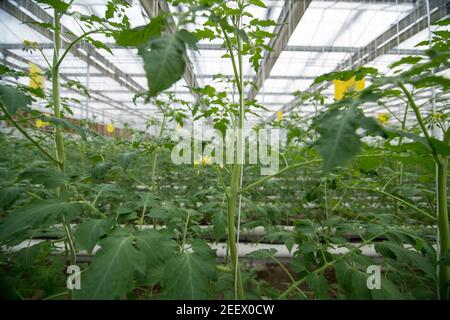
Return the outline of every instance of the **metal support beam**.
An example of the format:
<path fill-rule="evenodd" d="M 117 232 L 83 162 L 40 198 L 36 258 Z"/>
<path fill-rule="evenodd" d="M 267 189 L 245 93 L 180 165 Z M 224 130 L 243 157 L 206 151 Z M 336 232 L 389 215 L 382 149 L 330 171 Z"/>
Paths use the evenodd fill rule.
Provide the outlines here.
<path fill-rule="evenodd" d="M 362 49 L 358 47 L 342 46 L 326 46 L 304 45 L 287 45 L 283 51 L 298 52 L 306 52 L 329 53 L 356 53 Z M 387 52 L 387 54 L 410 55 L 424 55 L 426 50 L 412 49 L 392 49 Z M 222 46 L 217 44 L 213 44 L 203 43 L 196 46 L 201 50 L 226 50 Z"/>
<path fill-rule="evenodd" d="M 354 68 L 372 61 L 379 56 L 384 54 L 395 47 L 399 41 L 399 43 L 403 42 L 427 27 L 427 21 L 426 16 L 427 12 L 425 3 L 421 1 L 419 5 L 406 16 L 397 23 L 393 25 L 365 47 L 338 66 L 334 71 L 338 71 L 342 68 Z M 430 0 L 431 14 L 431 23 L 445 17 L 448 13 L 448 4 L 446 0 Z M 297 97 L 279 109 L 285 113 L 293 109 L 298 101 Z M 322 86 L 311 87 L 310 91 L 328 87 L 332 83 L 327 83 Z M 276 118 L 276 112 L 263 121 L 268 123 Z"/>
<path fill-rule="evenodd" d="M 366 64 L 368 62 L 372 61 L 379 56 L 385 54 L 397 46 L 397 43 L 401 43 L 423 30 L 427 27 L 427 21 L 426 17 L 427 11 L 425 1 L 421 1 L 421 3 L 415 10 L 379 36 L 365 47 L 354 54 L 340 65 L 336 70 L 344 68 L 351 68 Z M 431 21 L 436 21 L 446 16 L 447 12 L 447 0 L 431 0 L 430 5 L 433 11 L 431 15 Z"/>
<path fill-rule="evenodd" d="M 375 4 L 387 4 L 391 5 L 402 4 L 413 4 L 417 2 L 417 0 L 342 0 L 338 1 L 334 0 L 321 0 L 319 1 L 326 2 L 334 2 L 332 3 L 340 2 L 346 2 L 364 4 L 364 3 Z"/>
<path fill-rule="evenodd" d="M 293 76 L 281 75 L 279 76 L 270 76 L 269 80 L 270 79 L 277 80 L 312 80 L 316 78 L 312 76 Z M 86 75 L 85 73 L 79 72 L 64 72 L 64 69 L 60 72 L 66 76 L 73 77 L 85 77 Z M 146 73 L 129 73 L 128 75 L 135 78 L 146 77 Z M 203 79 L 211 79 L 216 75 L 214 74 L 203 74 L 205 75 L 200 75 L 196 78 Z M 91 73 L 90 76 L 92 78 L 104 77 L 104 75 L 100 73 Z M 247 75 L 243 77 L 245 78 L 243 79 L 252 79 L 252 76 L 248 75 Z M 231 75 L 224 75 L 224 77 L 229 78 L 233 78 L 233 76 Z"/>
<path fill-rule="evenodd" d="M 289 40 L 296 27 L 303 16 L 312 0 L 286 0 L 277 22 L 277 25 L 274 30 L 276 36 L 270 40 L 268 45 L 272 48 L 272 51 L 265 51 L 263 57 L 260 68 L 253 81 L 254 85 L 250 89 L 247 96 L 247 100 L 253 100 L 263 85 L 265 80 L 270 74 L 274 65 L 282 52 L 286 47 Z"/>
<path fill-rule="evenodd" d="M 287 46 L 283 51 L 298 52 L 306 52 L 329 53 L 355 53 L 359 52 L 362 48 L 357 47 L 341 46 L 320 46 L 308 45 L 304 46 L 296 45 Z M 387 52 L 387 54 L 402 55 L 425 55 L 425 50 L 415 49 L 392 49 Z M 23 43 L 0 43 L 0 49 L 16 50 L 20 50 L 25 47 Z M 201 50 L 226 50 L 220 45 L 218 44 L 202 43 L 196 45 Z M 127 48 L 125 48 L 114 43 L 103 43 L 108 47 L 112 49 L 116 49 L 130 50 Z M 53 49 L 53 43 L 39 43 L 39 47 L 43 49 Z"/>

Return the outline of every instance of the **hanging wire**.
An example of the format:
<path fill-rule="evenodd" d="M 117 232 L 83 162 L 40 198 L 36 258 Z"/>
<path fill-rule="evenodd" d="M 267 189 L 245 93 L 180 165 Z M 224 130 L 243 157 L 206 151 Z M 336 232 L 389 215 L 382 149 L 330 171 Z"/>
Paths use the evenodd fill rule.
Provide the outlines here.
<path fill-rule="evenodd" d="M 242 197 L 242 193 L 239 193 L 238 204 L 238 213 L 236 231 L 236 257 L 234 269 L 235 271 L 234 277 L 235 289 L 235 297 L 239 296 L 238 295 L 238 271 L 239 263 L 240 227 L 241 219 Z M 242 125 L 242 131 L 237 134 L 241 136 L 241 149 L 240 160 L 245 164 L 245 148 L 244 123 L 244 119 L 238 119 Z M 242 164 L 240 172 L 240 177 L 239 188 L 242 189 L 243 183 L 243 175 L 244 167 Z M 242 75 L 243 70 L 241 61 L 240 66 L 241 80 L 244 79 Z M 243 81 L 241 81 L 241 93 L 243 95 L 244 89 L 244 85 Z M 240 97 L 240 103 L 241 105 L 243 99 L 242 96 Z M 243 115 L 245 118 L 245 107 L 244 105 Z M 242 22 L 242 16 L 241 18 L 240 25 Z M 235 165 L 239 165 L 238 163 Z"/>
<path fill-rule="evenodd" d="M 429 47 L 431 50 L 432 44 L 431 22 L 430 5 L 429 0 L 425 0 L 427 12 L 427 23 L 428 35 Z M 435 94 L 435 88 L 433 85 L 432 90 L 432 113 L 434 114 L 436 113 Z M 436 228 L 436 252 L 440 252 L 440 245 L 439 240 L 440 236 L 439 232 L 439 228 Z M 437 137 L 436 127 L 434 124 L 434 120 L 432 120 L 431 125 L 431 133 L 433 137 Z M 437 264 L 436 269 L 437 274 L 439 275 L 440 269 L 440 264 Z M 436 185 L 435 184 L 436 191 L 436 195 L 438 192 L 438 182 L 436 178 Z M 438 168 L 437 163 L 435 168 L 436 172 L 436 177 L 438 176 Z M 438 290 L 438 298 L 441 299 L 440 294 L 440 290 Z M 437 203 L 436 209 L 439 210 L 439 203 Z M 432 71 L 433 75 L 435 73 L 435 69 L 433 67 Z M 437 276 L 436 280 L 439 287 L 439 281 Z M 434 119 L 434 117 L 431 118 Z"/>

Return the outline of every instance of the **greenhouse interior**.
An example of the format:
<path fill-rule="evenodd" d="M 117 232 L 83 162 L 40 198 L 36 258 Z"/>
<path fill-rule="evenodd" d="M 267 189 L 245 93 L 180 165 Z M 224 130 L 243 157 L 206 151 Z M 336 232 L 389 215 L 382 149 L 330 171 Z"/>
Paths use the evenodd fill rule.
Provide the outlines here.
<path fill-rule="evenodd" d="M 2 300 L 449 300 L 450 296 L 449 164 L 450 148 L 450 2 L 442 0 L 0 0 L 0 142 L 0 296 Z"/>

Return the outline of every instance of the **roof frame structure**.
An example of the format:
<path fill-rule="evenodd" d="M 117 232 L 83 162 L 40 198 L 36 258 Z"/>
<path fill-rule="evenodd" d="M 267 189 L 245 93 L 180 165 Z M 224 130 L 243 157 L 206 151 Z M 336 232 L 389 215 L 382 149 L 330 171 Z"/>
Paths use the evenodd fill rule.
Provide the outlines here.
<path fill-rule="evenodd" d="M 127 106 L 118 101 L 112 99 L 99 90 L 89 90 L 91 94 L 95 94 L 101 97 L 101 98 L 96 97 L 92 95 L 90 98 L 104 104 L 114 105 L 116 110 L 122 111 L 126 111 L 138 117 L 142 117 L 142 113 L 138 113 L 134 110 L 130 110 Z M 41 69 L 45 69 L 34 62 L 33 62 L 14 53 L 6 50 L 2 50 L 4 57 L 2 62 L 9 66 L 22 71 L 26 72 L 30 71 L 23 67 L 16 65 L 6 59 L 10 57 L 16 60 L 27 64 L 32 63 L 36 65 Z M 63 74 L 60 74 L 61 78 L 65 81 L 69 80 L 67 76 Z M 67 89 L 74 92 L 79 93 L 79 92 L 71 88 Z"/>
<path fill-rule="evenodd" d="M 146 91 L 143 87 L 130 76 L 112 63 L 95 49 L 95 47 L 85 41 L 82 46 L 73 46 L 69 52 L 75 56 L 100 71 L 106 77 L 110 78 L 115 81 L 121 86 L 129 89 L 132 94 L 141 91 Z M 17 7 L 6 1 L 1 1 L 1 8 L 16 18 L 20 21 L 25 22 L 36 21 L 35 16 L 43 22 L 52 23 L 52 16 L 36 4 L 29 0 L 15 0 Z M 53 32 L 47 29 L 41 27 L 35 24 L 27 24 L 33 29 L 50 40 L 53 39 Z M 78 37 L 65 26 L 62 31 L 63 37 L 72 41 Z M 62 48 L 67 48 L 69 44 L 66 40 L 61 39 Z M 34 16 L 29 15 L 19 8 L 22 7 L 29 12 Z M 138 113 L 140 117 L 145 116 L 138 111 L 130 113 Z M 112 99 L 108 98 L 112 102 L 116 102 Z"/>
<path fill-rule="evenodd" d="M 259 69 L 253 80 L 254 85 L 249 90 L 247 97 L 248 100 L 254 100 L 266 78 L 268 78 L 273 68 L 281 53 L 286 47 L 290 38 L 311 2 L 311 0 L 286 0 L 281 11 L 275 28 L 273 32 L 276 36 L 269 41 L 268 46 L 272 48 L 272 51 L 265 50 Z"/>
<path fill-rule="evenodd" d="M 361 48 L 356 47 L 344 46 L 325 46 L 303 45 L 289 45 L 285 47 L 284 51 L 293 52 L 306 52 L 329 53 L 357 53 Z M 392 49 L 387 52 L 387 54 L 404 55 L 425 55 L 425 50 L 417 49 Z M 197 44 L 198 50 L 212 50 L 216 51 L 223 50 L 227 50 L 218 44 L 201 43 Z M 0 43 L 0 49 L 15 50 L 19 50 L 25 48 L 25 45 L 22 43 Z M 114 43 L 103 43 L 111 49 L 128 49 Z M 53 43 L 39 43 L 39 47 L 43 49 L 53 49 Z"/>
<path fill-rule="evenodd" d="M 393 49 L 397 44 L 410 38 L 427 27 L 427 11 L 426 4 L 421 2 L 414 10 L 375 39 L 337 67 L 334 71 L 337 71 L 344 67 L 353 68 L 369 62 Z M 449 5 L 446 0 L 430 0 L 430 10 L 431 22 L 437 21 L 447 15 Z M 281 111 L 285 113 L 293 109 L 298 102 L 298 98 L 296 98 L 286 104 L 279 110 L 267 118 L 263 120 L 264 124 L 277 118 L 277 112 Z M 309 91 L 319 90 L 319 86 L 312 86 Z M 328 87 L 332 83 L 327 83 L 320 88 Z"/>
<path fill-rule="evenodd" d="M 70 51 L 73 55 L 91 65 L 108 77 L 114 80 L 122 86 L 128 88 L 131 92 L 136 92 L 145 90 L 142 86 L 121 70 L 102 55 L 89 43 L 84 43 L 82 51 L 79 46 L 73 46 Z M 49 14 L 38 5 L 29 0 L 15 0 L 17 7 L 6 1 L 2 1 L 1 8 L 22 22 L 36 21 L 36 19 L 20 9 L 22 7 L 43 22 L 52 23 L 52 16 Z M 45 37 L 51 40 L 53 36 L 52 32 L 35 24 L 28 24 L 30 28 L 31 28 L 38 32 Z M 78 37 L 66 27 L 62 31 L 63 37 L 72 41 Z M 62 47 L 67 48 L 69 43 L 62 38 Z M 101 64 L 97 63 L 98 60 Z"/>

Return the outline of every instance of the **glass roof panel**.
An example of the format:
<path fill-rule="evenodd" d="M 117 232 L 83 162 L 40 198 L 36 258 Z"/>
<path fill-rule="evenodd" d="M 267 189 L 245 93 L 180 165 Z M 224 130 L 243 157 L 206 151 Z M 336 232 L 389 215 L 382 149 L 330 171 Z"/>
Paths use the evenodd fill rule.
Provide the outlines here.
<path fill-rule="evenodd" d="M 313 0 L 297 26 L 289 26 L 293 33 L 288 43 L 286 50 L 281 53 L 270 74 L 264 82 L 256 96 L 257 100 L 264 103 L 273 112 L 291 101 L 293 97 L 291 93 L 297 90 L 307 90 L 315 77 L 323 73 L 339 69 L 342 62 L 350 58 L 354 52 L 364 47 L 416 8 L 419 2 L 358 0 L 350 1 L 323 1 Z M 61 73 L 64 78 L 78 80 L 94 91 L 88 105 L 92 115 L 105 116 L 105 120 L 128 121 L 142 127 L 148 119 L 136 116 L 135 111 L 140 110 L 146 116 L 162 117 L 155 106 L 138 101 L 136 107 L 131 100 L 136 90 L 124 85 L 120 73 L 127 75 L 133 82 L 142 88 L 148 88 L 141 59 L 137 54 L 137 50 L 121 48 L 112 45 L 112 40 L 99 35 L 92 36 L 112 47 L 113 55 L 101 49 L 96 51 L 101 57 L 92 57 L 88 75 L 87 63 L 70 52 L 61 66 Z M 40 34 L 32 28 L 0 9 L 0 25 L 4 31 L 0 36 L 0 58 L 11 65 L 27 70 L 30 61 L 44 68 L 46 64 L 45 60 L 36 53 L 32 54 L 22 51 L 23 40 L 35 41 L 42 45 L 47 56 L 52 57 L 52 47 L 50 39 Z M 210 50 L 202 49 L 198 51 L 189 50 L 189 56 L 193 64 L 194 73 L 200 85 L 212 84 L 220 91 L 225 90 L 229 92 L 233 90 L 228 84 L 212 80 L 212 75 L 218 73 L 232 75 L 232 68 L 229 60 L 220 58 L 226 50 Z M 377 53 L 372 61 L 366 63 L 384 71 L 388 65 L 405 54 L 394 50 L 416 50 L 415 45 L 428 37 L 428 30 L 419 31 L 410 38 L 397 45 L 387 54 Z M 284 5 L 296 0 L 264 0 L 267 8 L 251 7 L 253 16 L 262 19 L 270 18 L 277 21 Z M 106 0 L 74 0 L 74 10 L 82 13 L 102 16 L 105 10 Z M 139 26 L 148 22 L 145 11 L 138 0 L 130 0 L 131 6 L 126 12 L 132 26 Z M 190 93 L 184 80 L 180 80 L 168 90 L 175 92 L 178 98 L 193 101 L 194 97 Z M 63 19 L 64 28 L 78 34 L 82 31 L 71 17 Z M 249 63 L 245 60 L 246 79 L 251 80 L 256 76 Z M 73 105 L 75 116 L 83 117 L 83 105 Z M 83 97 L 65 89 L 67 94 L 83 101 Z M 333 87 L 329 86 L 324 93 L 333 97 Z M 219 42 L 215 41 L 209 42 L 205 41 L 198 45 L 210 45 Z M 119 107 L 131 108 L 133 112 L 123 112 Z M 311 106 L 305 106 L 305 112 L 312 112 Z M 35 18 L 30 12 L 20 8 L 25 13 Z M 263 112 L 262 117 L 268 116 L 272 112 Z M 120 71 L 112 70 L 109 63 Z M 80 54 L 85 54 L 84 49 L 80 49 Z M 257 117 L 249 116 L 253 122 Z M 14 1 L 7 1 L 15 5 Z"/>

